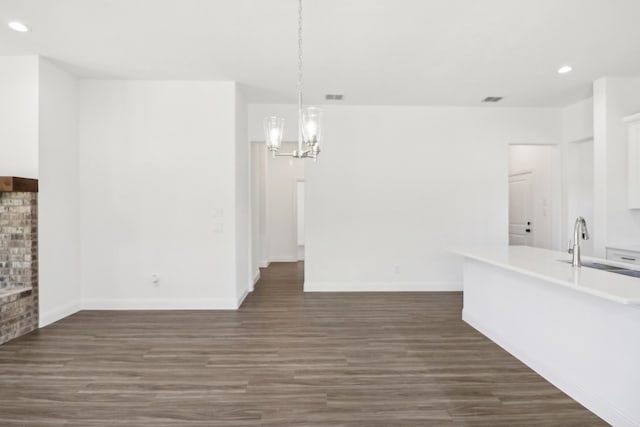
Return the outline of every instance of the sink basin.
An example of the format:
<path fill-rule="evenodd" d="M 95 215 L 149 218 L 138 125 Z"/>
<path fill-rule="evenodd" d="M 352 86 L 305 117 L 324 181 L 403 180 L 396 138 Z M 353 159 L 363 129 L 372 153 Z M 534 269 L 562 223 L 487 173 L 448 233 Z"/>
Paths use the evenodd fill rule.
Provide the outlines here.
<path fill-rule="evenodd" d="M 609 271 L 618 270 L 630 270 L 622 267 L 609 265 L 595 262 L 585 262 L 581 265 L 591 268 L 595 268 L 596 269 Z"/>
<path fill-rule="evenodd" d="M 622 267 L 595 262 L 586 261 L 581 263 L 583 267 L 593 268 L 600 270 L 628 276 L 640 278 L 640 270 L 635 270 Z M 571 264 L 571 261 L 563 260 L 559 260 L 566 263 Z"/>

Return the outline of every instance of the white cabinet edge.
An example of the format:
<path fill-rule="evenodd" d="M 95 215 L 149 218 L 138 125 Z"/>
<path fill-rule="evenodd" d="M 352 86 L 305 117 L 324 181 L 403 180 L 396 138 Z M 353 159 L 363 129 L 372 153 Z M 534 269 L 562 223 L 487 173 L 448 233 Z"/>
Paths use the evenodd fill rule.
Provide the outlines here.
<path fill-rule="evenodd" d="M 629 209 L 640 209 L 640 112 L 631 116 L 625 117 L 624 120 L 627 124 L 627 154 L 628 158 L 627 199 Z"/>

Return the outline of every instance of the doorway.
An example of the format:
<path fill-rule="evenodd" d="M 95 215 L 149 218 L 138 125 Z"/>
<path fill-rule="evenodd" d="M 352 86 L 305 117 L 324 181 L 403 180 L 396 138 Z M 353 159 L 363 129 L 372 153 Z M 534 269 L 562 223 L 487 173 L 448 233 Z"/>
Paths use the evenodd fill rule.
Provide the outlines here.
<path fill-rule="evenodd" d="M 265 148 L 264 142 L 257 141 L 251 144 L 251 160 L 252 244 L 252 270 L 255 284 L 260 276 L 260 268 L 266 268 L 273 262 L 298 262 L 304 260 L 304 161 L 287 157 L 273 157 Z M 281 152 L 290 152 L 297 148 L 297 144 L 292 142 L 283 142 Z"/>
<path fill-rule="evenodd" d="M 508 240 L 510 245 L 523 245 L 551 249 L 559 249 L 560 221 L 560 192 L 559 150 L 557 146 L 545 145 L 509 145 L 509 217 Z"/>

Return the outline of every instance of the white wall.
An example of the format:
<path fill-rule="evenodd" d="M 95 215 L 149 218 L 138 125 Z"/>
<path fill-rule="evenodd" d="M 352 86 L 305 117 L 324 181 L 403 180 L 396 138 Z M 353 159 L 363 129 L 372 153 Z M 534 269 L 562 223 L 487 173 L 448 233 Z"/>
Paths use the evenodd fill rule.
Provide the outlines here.
<path fill-rule="evenodd" d="M 588 139 L 583 141 L 567 143 L 566 176 L 566 192 L 567 196 L 565 234 L 565 250 L 569 240 L 573 241 L 573 233 L 576 217 L 581 216 L 585 219 L 591 238 L 585 241 L 581 240 L 580 244 L 583 255 L 594 256 L 594 236 L 598 229 L 594 220 L 594 148 L 593 139 Z"/>
<path fill-rule="evenodd" d="M 590 97 L 567 107 L 562 110 L 563 132 L 563 140 L 569 142 L 582 141 L 593 138 L 594 114 L 594 103 L 593 97 Z"/>
<path fill-rule="evenodd" d="M 594 234 L 595 251 L 598 256 L 604 257 L 604 247 L 608 244 L 630 243 L 637 244 L 640 240 L 640 211 L 627 209 L 627 128 L 622 119 L 626 116 L 640 112 L 640 78 L 603 78 L 594 82 L 594 160 L 595 214 L 596 230 Z"/>
<path fill-rule="evenodd" d="M 236 157 L 239 151 L 235 121 L 236 109 L 236 86 L 230 82 L 81 81 L 80 86 L 80 195 L 81 277 L 85 308 L 233 308 L 237 306 L 237 289 L 236 236 Z M 152 282 L 153 273 L 160 277 L 156 287 Z"/>
<path fill-rule="evenodd" d="M 253 284 L 251 262 L 251 223 L 250 182 L 250 163 L 249 152 L 250 146 L 247 132 L 248 106 L 242 93 L 236 85 L 235 98 L 235 214 L 235 219 L 236 273 L 235 281 L 236 285 L 236 298 L 239 305 L 249 291 L 253 290 Z"/>
<path fill-rule="evenodd" d="M 0 176 L 14 176 L 30 178 L 38 178 L 38 56 L 15 56 L 7 57 L 0 56 Z"/>
<path fill-rule="evenodd" d="M 75 78 L 46 59 L 40 59 L 39 66 L 39 248 L 40 325 L 44 326 L 80 309 L 81 291 L 79 277 L 79 213 L 77 112 L 78 98 L 78 84 Z"/>
<path fill-rule="evenodd" d="M 259 267 L 268 267 L 268 260 L 266 214 L 266 171 L 267 159 L 265 147 L 263 143 L 252 142 L 250 145 L 251 167 L 251 184 L 252 228 L 252 277 L 254 281 L 258 280 L 260 276 Z"/>
<path fill-rule="evenodd" d="M 305 290 L 425 290 L 462 289 L 462 261 L 447 252 L 446 247 L 472 244 L 507 245 L 508 183 L 508 143 L 556 144 L 561 140 L 561 119 L 559 109 L 505 109 L 425 107 L 351 107 L 325 106 L 324 150 L 316 164 L 308 163 L 305 170 L 306 196 L 305 206 L 306 244 Z M 262 117 L 270 112 L 284 114 L 288 123 L 295 123 L 295 106 L 251 105 L 249 111 L 250 140 L 261 139 Z M 295 138 L 295 128 L 284 131 L 286 140 Z"/>
<path fill-rule="evenodd" d="M 532 222 L 533 246 L 550 249 L 553 247 L 553 234 L 554 216 L 553 189 L 556 185 L 560 190 L 560 182 L 554 183 L 552 176 L 552 159 L 557 146 L 528 145 L 511 145 L 509 149 L 509 174 L 531 171 L 532 181 Z"/>
<path fill-rule="evenodd" d="M 589 98 L 562 109 L 563 125 L 563 140 L 562 147 L 563 163 L 562 218 L 562 249 L 566 250 L 568 241 L 573 238 L 573 230 L 576 217 L 580 216 L 584 217 L 591 235 L 590 240 L 581 242 L 583 254 L 588 255 L 595 255 L 594 243 L 600 232 L 594 216 L 594 146 L 593 142 L 594 128 L 594 107 L 593 98 Z"/>

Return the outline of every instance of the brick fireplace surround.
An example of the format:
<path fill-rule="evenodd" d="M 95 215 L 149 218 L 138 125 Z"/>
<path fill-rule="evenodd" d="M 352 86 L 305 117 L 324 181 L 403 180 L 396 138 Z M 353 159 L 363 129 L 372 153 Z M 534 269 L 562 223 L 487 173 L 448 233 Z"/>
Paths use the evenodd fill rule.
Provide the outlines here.
<path fill-rule="evenodd" d="M 0 176 L 0 344 L 37 329 L 38 325 L 38 275 L 37 202 L 38 180 L 32 179 Z"/>

